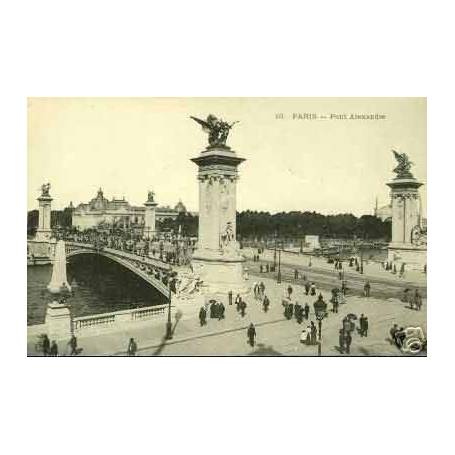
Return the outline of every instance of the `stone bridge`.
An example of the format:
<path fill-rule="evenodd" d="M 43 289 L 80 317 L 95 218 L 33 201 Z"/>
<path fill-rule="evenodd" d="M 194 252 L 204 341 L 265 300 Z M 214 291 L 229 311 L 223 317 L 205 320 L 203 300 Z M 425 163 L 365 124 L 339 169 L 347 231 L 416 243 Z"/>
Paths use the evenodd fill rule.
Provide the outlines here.
<path fill-rule="evenodd" d="M 81 243 L 67 241 L 65 244 L 66 255 L 68 259 L 77 255 L 90 254 L 94 254 L 105 257 L 121 265 L 134 273 L 138 276 L 143 279 L 164 295 L 165 297 L 169 298 L 169 288 L 167 285 L 167 277 L 171 269 L 170 265 L 159 260 L 139 255 L 125 251 L 106 247 L 99 247 L 93 244 Z"/>

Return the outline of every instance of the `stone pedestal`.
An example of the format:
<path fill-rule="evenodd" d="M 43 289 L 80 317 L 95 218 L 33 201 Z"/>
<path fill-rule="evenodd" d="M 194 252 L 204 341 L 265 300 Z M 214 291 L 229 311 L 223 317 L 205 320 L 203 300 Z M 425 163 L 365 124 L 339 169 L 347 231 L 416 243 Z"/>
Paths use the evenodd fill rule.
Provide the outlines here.
<path fill-rule="evenodd" d="M 52 232 L 51 229 L 51 207 L 52 197 L 47 194 L 43 194 L 38 198 L 39 204 L 39 211 L 38 228 L 36 233 L 35 240 L 39 242 L 45 242 L 50 240 Z"/>
<path fill-rule="evenodd" d="M 421 224 L 420 201 L 419 189 L 423 184 L 415 179 L 411 174 L 397 177 L 387 184 L 391 189 L 392 213 L 392 240 L 389 245 L 388 254 L 388 260 L 400 264 L 405 263 L 407 268 L 416 269 L 422 269 L 426 263 L 426 244 L 422 244 L 420 239 L 417 238 L 417 234 L 420 233 Z"/>
<path fill-rule="evenodd" d="M 48 304 L 47 308 L 45 321 L 47 334 L 50 340 L 65 339 L 71 338 L 72 332 L 71 313 L 68 305 L 58 303 L 56 300 Z"/>
<path fill-rule="evenodd" d="M 156 208 L 158 204 L 154 200 L 149 200 L 144 203 L 145 207 L 144 224 L 144 238 L 149 239 L 153 238 L 156 231 Z"/>
<path fill-rule="evenodd" d="M 203 281 L 203 292 L 207 294 L 228 293 L 231 289 L 233 293 L 248 293 L 248 282 L 244 279 L 243 268 L 244 258 L 240 255 L 238 244 L 236 240 L 236 186 L 238 178 L 237 166 L 245 160 L 239 157 L 227 146 L 208 147 L 197 157 L 191 160 L 198 165 L 199 195 L 199 227 L 197 248 L 193 254 L 192 259 L 193 270 Z"/>

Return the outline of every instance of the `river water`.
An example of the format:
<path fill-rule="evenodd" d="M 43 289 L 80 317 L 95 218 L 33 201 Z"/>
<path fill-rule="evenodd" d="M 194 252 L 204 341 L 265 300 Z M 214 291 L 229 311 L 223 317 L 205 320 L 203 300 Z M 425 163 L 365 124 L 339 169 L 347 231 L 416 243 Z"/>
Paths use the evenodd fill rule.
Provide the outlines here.
<path fill-rule="evenodd" d="M 167 303 L 165 297 L 150 285 L 130 271 L 106 258 L 88 255 L 72 257 L 67 266 L 68 282 L 73 286 L 73 295 L 68 299 L 75 317 L 161 304 Z M 27 325 L 44 323 L 47 303 L 51 300 L 46 288 L 52 276 L 52 265 L 46 266 L 27 266 Z"/>

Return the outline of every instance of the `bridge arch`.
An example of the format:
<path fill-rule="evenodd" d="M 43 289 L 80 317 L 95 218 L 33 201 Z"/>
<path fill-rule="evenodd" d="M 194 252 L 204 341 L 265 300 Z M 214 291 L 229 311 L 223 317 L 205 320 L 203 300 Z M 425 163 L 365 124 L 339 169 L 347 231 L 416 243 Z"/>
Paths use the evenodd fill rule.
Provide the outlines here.
<path fill-rule="evenodd" d="M 127 253 L 109 249 L 109 251 L 102 249 L 100 250 L 93 247 L 84 247 L 69 245 L 67 243 L 66 254 L 67 259 L 77 256 L 84 255 L 96 255 L 105 257 L 121 265 L 135 274 L 151 285 L 163 295 L 167 298 L 169 298 L 169 288 L 160 279 L 155 277 L 155 274 L 159 274 L 160 276 L 170 270 L 170 267 L 165 264 L 149 264 L 145 258 Z"/>

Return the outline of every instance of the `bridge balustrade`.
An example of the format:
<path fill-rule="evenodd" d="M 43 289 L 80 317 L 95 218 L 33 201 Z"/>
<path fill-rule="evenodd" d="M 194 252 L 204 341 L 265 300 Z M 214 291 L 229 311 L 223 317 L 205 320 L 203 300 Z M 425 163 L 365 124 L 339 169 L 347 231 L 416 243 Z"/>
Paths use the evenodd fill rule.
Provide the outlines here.
<path fill-rule="evenodd" d="M 168 306 L 167 304 L 127 310 L 123 310 L 116 312 L 97 314 L 88 316 L 73 318 L 73 331 L 78 334 L 85 330 L 95 328 L 115 328 L 115 326 L 124 327 L 123 323 L 133 322 L 150 319 L 157 317 L 163 316 L 167 313 Z"/>

